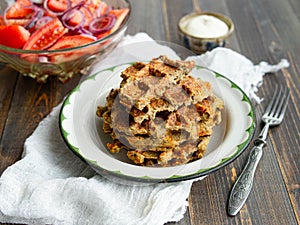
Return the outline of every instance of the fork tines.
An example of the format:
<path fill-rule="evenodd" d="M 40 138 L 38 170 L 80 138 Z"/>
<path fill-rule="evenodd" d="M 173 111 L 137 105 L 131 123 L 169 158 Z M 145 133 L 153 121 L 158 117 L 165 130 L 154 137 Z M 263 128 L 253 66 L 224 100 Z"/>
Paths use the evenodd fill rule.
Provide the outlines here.
<path fill-rule="evenodd" d="M 289 89 L 286 87 L 282 92 L 282 88 L 278 88 L 278 85 L 276 85 L 274 93 L 272 98 L 266 110 L 266 111 L 270 117 L 275 117 L 281 120 L 283 117 L 287 107 L 288 101 L 290 96 Z"/>

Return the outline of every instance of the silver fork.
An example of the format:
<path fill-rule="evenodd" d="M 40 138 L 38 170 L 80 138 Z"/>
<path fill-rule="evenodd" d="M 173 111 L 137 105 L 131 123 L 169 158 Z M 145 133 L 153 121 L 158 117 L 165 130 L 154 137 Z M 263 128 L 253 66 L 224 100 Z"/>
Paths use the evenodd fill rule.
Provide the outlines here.
<path fill-rule="evenodd" d="M 276 86 L 273 97 L 265 111 L 262 117 L 262 120 L 265 124 L 259 136 L 254 142 L 254 147 L 252 148 L 248 158 L 248 160 L 242 172 L 238 178 L 231 191 L 228 203 L 228 215 L 234 216 L 238 213 L 246 201 L 250 193 L 252 187 L 254 176 L 255 171 L 260 159 L 262 155 L 262 149 L 266 142 L 269 127 L 278 125 L 282 122 L 287 106 L 290 94 L 287 87 L 283 92 Z"/>

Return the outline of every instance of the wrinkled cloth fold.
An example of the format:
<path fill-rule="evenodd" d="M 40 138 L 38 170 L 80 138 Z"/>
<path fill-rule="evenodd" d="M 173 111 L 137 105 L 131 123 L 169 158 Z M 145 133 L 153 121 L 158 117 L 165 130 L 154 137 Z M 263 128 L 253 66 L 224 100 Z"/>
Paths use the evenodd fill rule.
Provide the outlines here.
<path fill-rule="evenodd" d="M 182 219 L 188 205 L 187 200 L 194 180 L 166 184 L 128 185 L 113 182 L 97 174 L 69 150 L 61 137 L 59 127 L 59 118 L 60 104 L 54 108 L 50 114 L 41 122 L 31 136 L 26 139 L 22 159 L 5 170 L 0 179 L 0 222 L 30 224 L 64 224 L 81 225 L 86 224 L 117 225 L 158 225 Z M 226 48 L 217 48 L 200 56 L 191 56 L 192 60 L 197 58 L 202 66 L 206 66 L 226 76 L 242 88 L 249 97 L 258 103 L 262 100 L 255 93 L 263 82 L 263 77 L 265 73 L 277 71 L 288 66 L 288 62 L 284 59 L 277 65 L 269 65 L 265 61 L 255 66 L 250 60 L 236 52 Z M 133 36 L 126 35 L 119 46 L 140 42 L 149 41 L 153 43 L 153 55 L 171 51 L 165 47 L 155 52 L 157 43 L 145 33 L 139 33 Z M 123 60 L 128 63 L 128 56 L 122 59 L 115 57 L 117 53 L 113 52 L 100 62 L 95 63 L 91 71 L 92 74 L 110 65 L 120 64 Z"/>

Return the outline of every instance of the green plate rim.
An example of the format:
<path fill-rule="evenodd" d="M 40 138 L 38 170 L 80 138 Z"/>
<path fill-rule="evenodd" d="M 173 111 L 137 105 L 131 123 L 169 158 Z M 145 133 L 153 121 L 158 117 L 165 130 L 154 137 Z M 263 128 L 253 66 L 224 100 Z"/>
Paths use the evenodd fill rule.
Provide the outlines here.
<path fill-rule="evenodd" d="M 149 176 L 134 177 L 123 174 L 121 171 L 109 171 L 101 167 L 96 161 L 83 157 L 80 153 L 80 149 L 71 143 L 68 138 L 69 133 L 64 128 L 62 125 L 63 121 L 68 118 L 63 114 L 63 110 L 67 105 L 71 104 L 70 99 L 72 95 L 80 91 L 81 84 L 88 80 L 95 80 L 98 75 L 103 72 L 108 71 L 112 72 L 118 67 L 125 65 L 131 65 L 135 62 L 126 63 L 117 65 L 101 70 L 90 76 L 86 79 L 80 83 L 68 94 L 63 103 L 61 107 L 59 118 L 59 126 L 61 134 L 68 147 L 80 158 L 98 172 L 108 174 L 125 179 L 141 182 L 175 182 L 193 179 L 205 176 L 219 169 L 224 167 L 235 160 L 243 151 L 247 148 L 251 141 L 255 132 L 255 115 L 253 107 L 251 101 L 241 88 L 228 78 L 225 76 L 215 71 L 205 67 L 197 65 L 194 67 L 198 70 L 201 69 L 205 69 L 210 71 L 214 74 L 216 78 L 220 77 L 226 80 L 231 83 L 231 88 L 235 88 L 242 93 L 243 97 L 241 101 L 246 103 L 250 106 L 250 110 L 248 115 L 251 119 L 251 123 L 247 129 L 244 131 L 248 133 L 248 138 L 237 146 L 237 150 L 231 155 L 225 158 L 222 158 L 217 164 L 207 168 L 199 170 L 191 174 L 185 175 L 173 175 L 170 177 L 163 179 L 152 178 Z"/>

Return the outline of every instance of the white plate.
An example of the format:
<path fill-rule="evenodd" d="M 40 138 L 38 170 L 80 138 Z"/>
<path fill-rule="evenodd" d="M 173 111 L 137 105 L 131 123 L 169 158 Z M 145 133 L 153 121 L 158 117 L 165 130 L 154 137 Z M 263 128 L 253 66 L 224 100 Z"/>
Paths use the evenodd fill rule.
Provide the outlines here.
<path fill-rule="evenodd" d="M 241 89 L 228 79 L 221 75 L 205 68 L 197 66 L 191 73 L 194 77 L 198 77 L 211 83 L 215 94 L 222 98 L 224 102 L 225 108 L 222 112 L 222 123 L 214 128 L 214 132 L 205 154 L 203 158 L 184 165 L 163 168 L 143 167 L 131 164 L 125 154 L 112 154 L 107 150 L 106 145 L 110 138 L 102 130 L 102 120 L 96 116 L 97 105 L 104 105 L 106 100 L 106 96 L 112 88 L 118 88 L 121 80 L 119 73 L 131 64 L 126 64 L 115 66 L 97 73 L 77 86 L 69 95 L 65 100 L 61 110 L 60 119 L 60 127 L 63 138 L 72 151 L 74 152 L 100 174 L 104 176 L 123 178 L 126 180 L 131 180 L 145 182 L 165 182 L 178 181 L 196 178 L 206 175 L 223 167 L 238 157 L 248 145 L 252 138 L 255 126 L 253 109 L 248 98 Z"/>

